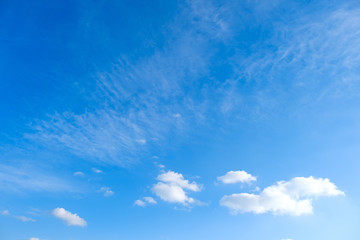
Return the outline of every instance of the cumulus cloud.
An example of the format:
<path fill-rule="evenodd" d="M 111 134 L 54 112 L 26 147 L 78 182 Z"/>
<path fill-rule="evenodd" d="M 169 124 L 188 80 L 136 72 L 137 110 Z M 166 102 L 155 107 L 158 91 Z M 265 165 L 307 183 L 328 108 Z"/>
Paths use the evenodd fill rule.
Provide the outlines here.
<path fill-rule="evenodd" d="M 255 177 L 248 173 L 244 171 L 229 171 L 223 176 L 217 177 L 218 181 L 220 181 L 226 184 L 239 183 L 237 182 L 245 183 L 249 183 L 253 181 L 256 181 L 256 177 Z"/>
<path fill-rule="evenodd" d="M 244 212 L 251 212 L 256 214 L 260 214 L 268 212 L 279 215 L 292 215 L 297 216 L 305 214 L 312 214 L 313 210 L 312 202 L 314 198 L 324 196 L 328 197 L 332 196 L 345 195 L 342 191 L 338 190 L 336 185 L 332 183 L 329 179 L 317 178 L 311 177 L 296 177 L 288 181 L 280 181 L 275 184 L 268 187 L 258 194 L 242 193 L 226 195 L 220 200 L 220 205 L 227 207 L 232 210 L 233 213 Z"/>
<path fill-rule="evenodd" d="M 114 193 L 109 187 L 101 187 L 99 191 L 100 192 L 102 192 L 106 198 L 107 197 L 112 196 Z"/>
<path fill-rule="evenodd" d="M 195 182 L 190 182 L 184 178 L 182 174 L 171 171 L 161 174 L 156 178 L 160 181 L 154 185 L 153 184 L 152 190 L 158 197 L 164 201 L 174 203 L 180 203 L 186 205 L 194 203 L 194 199 L 188 196 L 186 190 L 190 191 L 197 192 L 201 190 L 201 186 Z"/>
<path fill-rule="evenodd" d="M 64 221 L 67 225 L 72 226 L 81 226 L 83 227 L 87 225 L 86 221 L 80 217 L 76 214 L 74 214 L 68 211 L 63 208 L 57 208 L 52 211 L 52 215 Z"/>
<path fill-rule="evenodd" d="M 138 206 L 145 207 L 146 205 L 153 204 L 157 204 L 157 202 L 154 198 L 150 197 L 143 197 L 143 200 L 139 199 L 134 202 L 134 204 Z"/>

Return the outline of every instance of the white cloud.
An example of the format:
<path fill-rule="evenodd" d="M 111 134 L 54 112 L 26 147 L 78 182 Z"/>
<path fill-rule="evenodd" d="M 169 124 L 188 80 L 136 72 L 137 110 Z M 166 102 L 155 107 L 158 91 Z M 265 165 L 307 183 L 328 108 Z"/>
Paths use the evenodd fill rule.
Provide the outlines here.
<path fill-rule="evenodd" d="M 192 198 L 187 196 L 186 190 L 197 192 L 201 190 L 201 186 L 194 182 L 190 182 L 184 179 L 183 175 L 172 171 L 168 171 L 168 172 L 160 174 L 157 178 L 160 182 L 152 186 L 152 191 L 159 197 L 164 201 L 174 203 L 180 203 L 186 205 L 193 203 L 196 201 Z"/>
<path fill-rule="evenodd" d="M 75 172 L 72 174 L 75 176 L 84 176 L 85 174 L 83 172 L 79 171 Z"/>
<path fill-rule="evenodd" d="M 143 200 L 141 200 L 139 199 L 134 202 L 135 205 L 139 206 L 144 207 L 149 204 L 157 204 L 157 202 L 154 198 L 150 197 L 143 197 Z"/>
<path fill-rule="evenodd" d="M 92 171 L 95 173 L 103 173 L 103 171 L 99 169 L 95 168 L 92 168 Z"/>
<path fill-rule="evenodd" d="M 105 197 L 108 197 L 113 195 L 115 193 L 108 187 L 101 187 L 99 191 L 99 192 L 103 192 Z"/>
<path fill-rule="evenodd" d="M 17 216 L 11 215 L 9 211 L 8 210 L 4 210 L 0 212 L 0 215 L 10 216 L 23 222 L 35 222 L 35 220 L 31 218 L 24 216 Z"/>
<path fill-rule="evenodd" d="M 13 217 L 23 222 L 35 222 L 35 220 L 31 218 L 24 216 L 15 216 Z"/>
<path fill-rule="evenodd" d="M 256 181 L 256 177 L 255 177 L 248 173 L 244 171 L 229 171 L 223 176 L 217 178 L 218 180 L 226 184 L 237 183 L 239 182 L 244 183 L 249 183 L 253 181 Z"/>
<path fill-rule="evenodd" d="M 144 199 L 147 203 L 152 204 L 157 204 L 156 200 L 154 198 L 150 197 L 144 197 Z"/>
<path fill-rule="evenodd" d="M 0 215 L 10 215 L 10 212 L 8 210 L 4 210 L 0 212 Z"/>
<path fill-rule="evenodd" d="M 70 225 L 77 226 L 82 226 L 82 227 L 87 225 L 86 221 L 80 217 L 76 214 L 74 214 L 68 211 L 63 208 L 57 208 L 52 211 L 52 215 L 64 221 L 67 225 L 72 226 Z"/>
<path fill-rule="evenodd" d="M 139 200 L 137 200 L 133 203 L 138 206 L 145 207 L 146 205 L 147 204 L 143 201 L 138 199 Z"/>
<path fill-rule="evenodd" d="M 28 240 L 41 240 L 38 238 L 32 237 Z"/>
<path fill-rule="evenodd" d="M 138 142 L 140 144 L 146 144 L 147 140 L 146 142 L 146 139 L 137 139 L 136 142 Z"/>
<path fill-rule="evenodd" d="M 327 179 L 320 178 L 316 179 L 311 176 L 309 177 L 296 177 L 288 181 L 280 181 L 264 189 L 261 193 L 257 194 L 242 193 L 229 195 L 225 195 L 220 201 L 220 205 L 225 206 L 232 210 L 233 213 L 244 212 L 251 212 L 256 214 L 260 214 L 268 212 L 281 215 L 287 214 L 296 216 L 304 214 L 311 214 L 313 211 L 312 200 L 317 197 L 324 196 L 332 196 L 345 195 L 342 191 L 338 190 L 336 186 Z"/>

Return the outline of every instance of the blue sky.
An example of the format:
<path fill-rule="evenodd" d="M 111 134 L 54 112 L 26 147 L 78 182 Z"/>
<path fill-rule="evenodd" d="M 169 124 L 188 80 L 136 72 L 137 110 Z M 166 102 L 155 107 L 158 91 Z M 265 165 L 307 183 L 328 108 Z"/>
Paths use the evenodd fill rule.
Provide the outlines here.
<path fill-rule="evenodd" d="M 360 141 L 360 4 L 356 1 L 262 1 L 258 0 L 228 1 L 199 0 L 189 1 L 16 1 L 2 0 L 0 7 L 0 240 L 57 240 L 138 239 L 175 240 L 179 239 L 316 240 L 359 239 L 358 223 L 360 219 L 359 169 Z"/>

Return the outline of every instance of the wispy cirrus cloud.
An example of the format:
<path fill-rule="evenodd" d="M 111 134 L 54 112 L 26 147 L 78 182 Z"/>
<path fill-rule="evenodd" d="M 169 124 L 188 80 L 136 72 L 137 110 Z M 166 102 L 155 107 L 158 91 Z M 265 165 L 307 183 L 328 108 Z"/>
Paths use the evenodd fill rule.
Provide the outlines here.
<path fill-rule="evenodd" d="M 238 77 L 254 83 L 252 95 L 257 106 L 264 110 L 281 106 L 283 102 L 287 101 L 288 105 L 303 106 L 309 105 L 327 98 L 357 97 L 360 87 L 359 68 L 360 41 L 359 20 L 360 9 L 357 5 L 351 6 L 345 4 L 337 8 L 322 9 L 315 19 L 313 14 L 299 16 L 291 21 L 273 23 L 273 33 L 266 42 L 254 43 L 254 47 L 258 50 L 246 57 L 233 58 L 235 65 L 234 69 Z"/>
<path fill-rule="evenodd" d="M 67 181 L 62 178 L 57 177 L 43 169 L 38 168 L 31 166 L 27 164 L 19 164 L 18 166 L 8 165 L 0 165 L 0 190 L 9 192 L 20 193 L 28 191 L 45 191 L 49 192 L 60 191 L 75 191 L 76 189 Z"/>
<path fill-rule="evenodd" d="M 33 123 L 33 132 L 25 135 L 27 139 L 50 148 L 64 149 L 85 159 L 96 161 L 100 160 L 112 164 L 123 165 L 131 162 L 153 145 L 157 145 L 167 138 L 169 133 L 181 133 L 188 124 L 203 118 L 206 106 L 206 100 L 199 101 L 197 91 L 187 91 L 195 86 L 197 79 L 207 75 L 210 65 L 210 59 L 216 51 L 209 51 L 210 41 L 222 41 L 227 35 L 229 31 L 226 23 L 226 8 L 217 6 L 208 1 L 188 1 L 186 5 L 174 19 L 164 27 L 168 41 L 163 47 L 157 49 L 153 54 L 133 60 L 124 56 L 119 58 L 117 62 L 113 63 L 111 69 L 94 73 L 92 81 L 95 87 L 86 95 L 93 98 L 88 100 L 92 110 L 85 110 L 79 113 L 71 111 L 54 113 Z"/>

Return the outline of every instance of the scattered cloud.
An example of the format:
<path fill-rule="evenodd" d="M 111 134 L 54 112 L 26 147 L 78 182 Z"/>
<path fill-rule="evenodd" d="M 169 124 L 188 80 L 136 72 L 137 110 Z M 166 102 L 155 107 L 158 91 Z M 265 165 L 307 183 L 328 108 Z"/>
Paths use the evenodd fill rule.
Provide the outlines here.
<path fill-rule="evenodd" d="M 75 172 L 72 174 L 75 176 L 84 176 L 85 174 L 83 172 L 79 171 Z"/>
<path fill-rule="evenodd" d="M 41 239 L 34 237 L 32 237 L 28 240 L 39 240 Z"/>
<path fill-rule="evenodd" d="M 157 204 L 156 200 L 154 198 L 150 197 L 144 197 L 144 199 L 147 203 L 152 204 Z"/>
<path fill-rule="evenodd" d="M 106 198 L 107 197 L 114 195 L 114 192 L 108 187 L 101 187 L 99 191 L 100 192 L 102 192 Z"/>
<path fill-rule="evenodd" d="M 145 207 L 146 205 L 147 204 L 143 201 L 138 199 L 139 200 L 137 200 L 133 203 L 138 206 Z"/>
<path fill-rule="evenodd" d="M 222 182 L 226 184 L 239 183 L 237 182 L 245 183 L 249 183 L 253 181 L 256 181 L 256 177 L 255 177 L 248 173 L 244 171 L 229 171 L 223 176 L 218 177 L 217 179 Z"/>
<path fill-rule="evenodd" d="M 4 210 L 0 212 L 0 215 L 8 215 L 11 213 L 7 210 Z"/>
<path fill-rule="evenodd" d="M 24 216 L 15 216 L 13 217 L 23 222 L 35 222 L 35 220 L 31 218 Z"/>
<path fill-rule="evenodd" d="M 194 199 L 188 196 L 186 190 L 190 191 L 197 192 L 201 190 L 201 186 L 195 182 L 190 182 L 184 178 L 182 174 L 171 171 L 161 174 L 156 178 L 160 181 L 152 186 L 152 190 L 158 197 L 164 201 L 174 203 L 180 203 L 186 205 L 194 203 L 195 201 Z"/>
<path fill-rule="evenodd" d="M 258 194 L 242 193 L 226 195 L 220 200 L 220 205 L 227 207 L 234 213 L 238 213 L 251 212 L 256 214 L 260 214 L 268 212 L 278 215 L 292 215 L 297 216 L 305 214 L 312 214 L 313 210 L 312 201 L 315 198 L 323 196 L 332 196 L 345 195 L 342 191 L 338 190 L 336 186 L 328 179 L 309 177 L 296 177 L 288 181 L 280 181 L 275 184 L 268 187 Z"/>
<path fill-rule="evenodd" d="M 103 171 L 99 169 L 95 168 L 92 168 L 92 171 L 95 173 L 103 173 Z"/>
<path fill-rule="evenodd" d="M 34 222 L 37 220 L 24 216 L 18 216 L 10 214 L 11 213 L 7 210 L 4 210 L 0 212 L 0 215 L 9 216 L 14 218 L 23 222 Z"/>
<path fill-rule="evenodd" d="M 52 211 L 52 215 L 64 221 L 67 225 L 72 226 L 79 226 L 83 227 L 87 225 L 86 221 L 80 217 L 76 214 L 74 214 L 68 211 L 63 208 L 57 208 L 53 210 Z"/>
<path fill-rule="evenodd" d="M 138 206 L 145 207 L 146 205 L 153 204 L 157 204 L 157 202 L 154 198 L 150 197 L 143 197 L 143 200 L 139 199 L 134 202 L 134 204 Z"/>

